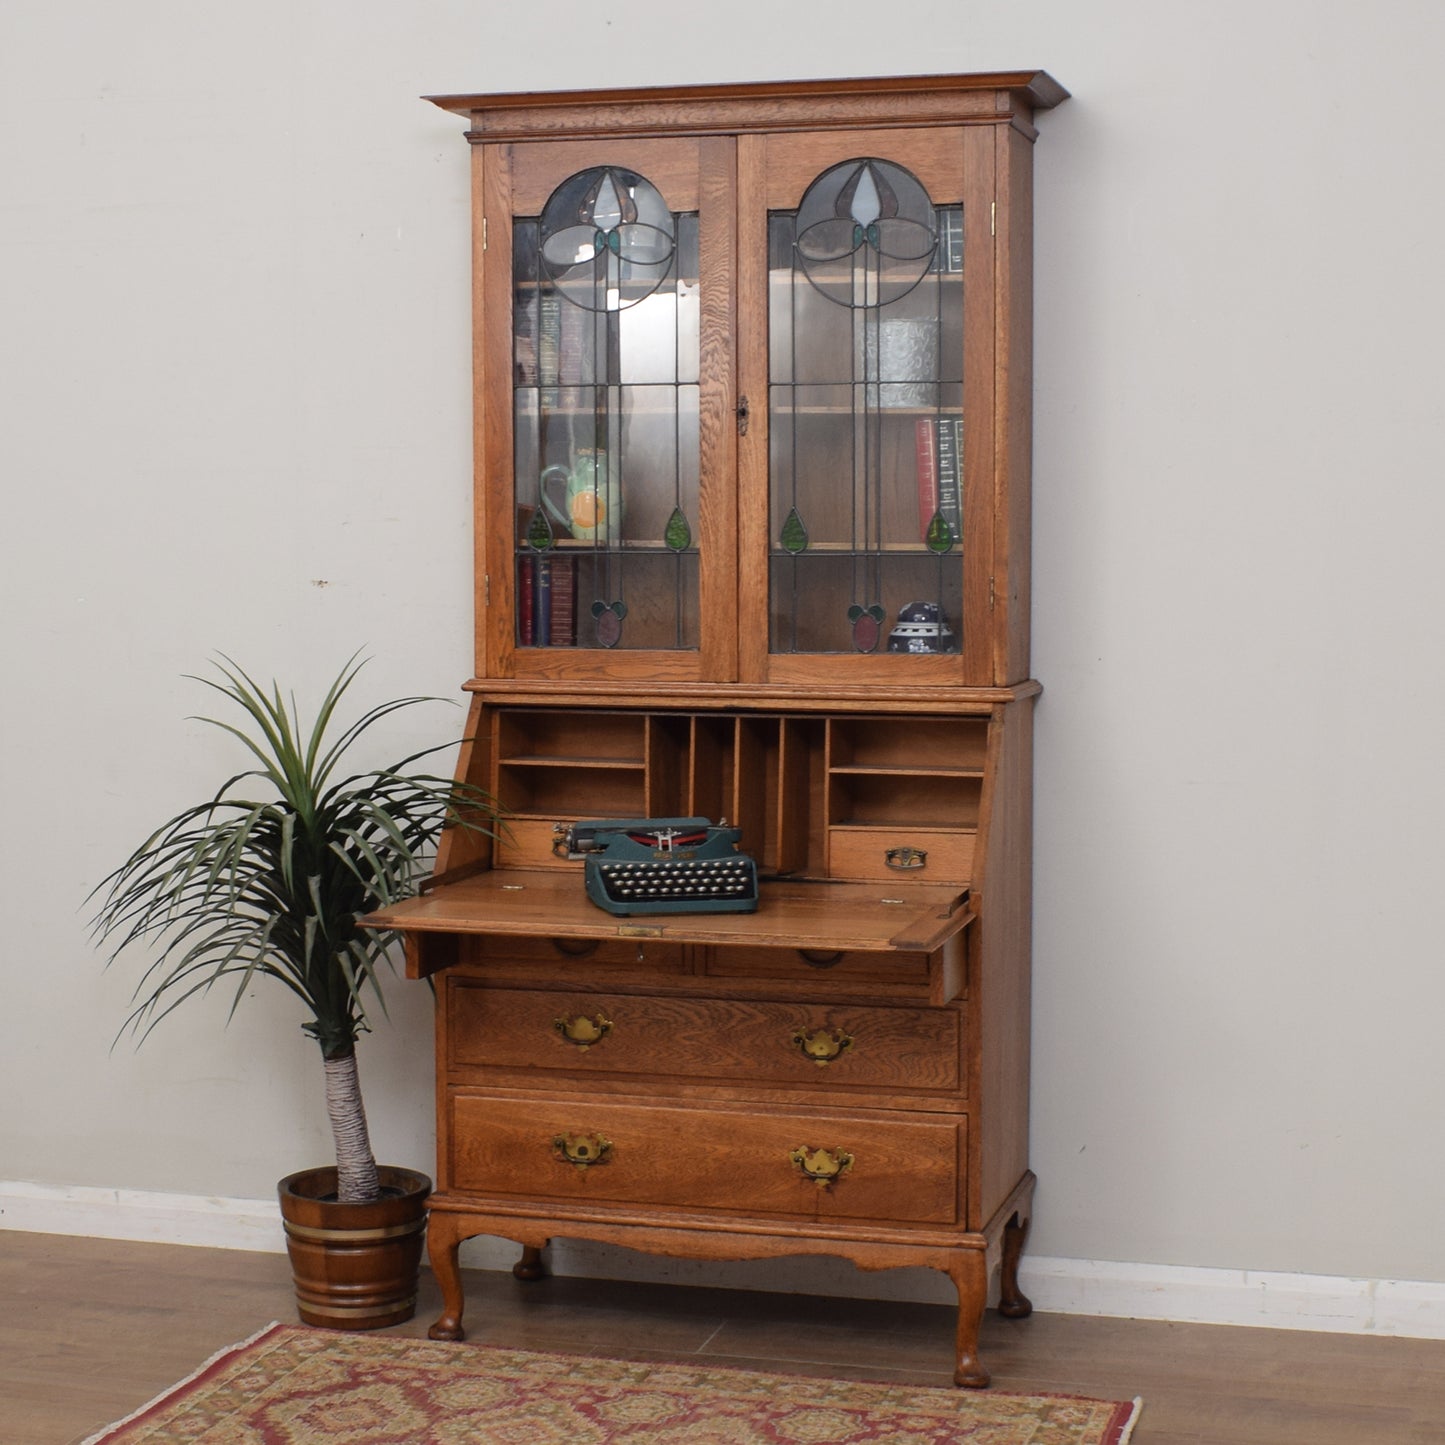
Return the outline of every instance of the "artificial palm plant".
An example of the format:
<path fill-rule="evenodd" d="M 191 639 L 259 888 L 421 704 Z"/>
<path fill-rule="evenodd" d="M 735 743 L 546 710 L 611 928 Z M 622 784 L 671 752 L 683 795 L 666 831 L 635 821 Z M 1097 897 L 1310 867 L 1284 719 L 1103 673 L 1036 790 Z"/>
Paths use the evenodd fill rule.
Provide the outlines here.
<path fill-rule="evenodd" d="M 396 936 L 359 926 L 362 916 L 417 891 L 444 825 L 491 833 L 496 814 L 488 795 L 470 785 L 410 770 L 439 747 L 414 753 L 394 765 L 337 777 L 347 752 L 382 718 L 432 698 L 409 697 L 382 703 L 335 732 L 336 709 L 363 665 L 355 655 L 338 674 L 309 725 L 274 683 L 266 690 L 227 658 L 216 664 L 225 681 L 196 678 L 242 709 L 241 725 L 215 718 L 201 719 L 236 737 L 260 763 L 228 779 L 214 796 L 164 823 L 98 886 L 97 939 L 115 944 L 110 960 L 130 944 L 149 943 L 157 952 L 137 984 L 126 1025 L 140 1040 L 182 1002 L 225 981 L 234 984 L 231 1013 L 258 978 L 272 978 L 296 995 L 310 1016 L 301 1027 L 320 1044 L 337 1165 L 337 1199 L 355 1203 L 379 1197 L 380 1185 L 358 1081 L 355 1042 L 368 1025 L 368 1004 L 385 1009 L 379 976 Z"/>

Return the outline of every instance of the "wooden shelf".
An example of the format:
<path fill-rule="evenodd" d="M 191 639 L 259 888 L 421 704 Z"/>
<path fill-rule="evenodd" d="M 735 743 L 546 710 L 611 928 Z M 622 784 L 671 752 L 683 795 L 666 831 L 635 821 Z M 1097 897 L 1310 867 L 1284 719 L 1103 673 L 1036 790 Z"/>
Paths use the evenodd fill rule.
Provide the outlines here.
<path fill-rule="evenodd" d="M 847 543 L 819 542 L 810 540 L 808 546 L 801 552 L 795 553 L 775 545 L 770 554 L 774 559 L 805 558 L 810 555 L 828 555 L 836 558 L 849 556 L 868 557 L 879 554 L 905 556 L 916 556 L 927 559 L 933 559 L 940 555 L 933 552 L 922 542 L 886 542 L 866 549 L 854 547 Z M 956 543 L 944 557 L 953 555 L 960 549 Z"/>
<path fill-rule="evenodd" d="M 881 405 L 872 409 L 875 416 L 895 417 L 899 420 L 949 418 L 961 415 L 956 411 L 942 411 L 934 406 L 910 404 L 906 405 Z M 777 404 L 774 397 L 773 412 L 774 416 L 835 416 L 851 418 L 854 414 L 852 407 L 820 405 L 785 406 Z M 865 384 L 842 381 L 834 383 L 815 382 L 797 383 L 774 383 L 774 392 L 796 387 L 801 388 L 831 386 L 842 387 L 852 385 L 862 388 Z M 866 382 L 867 388 L 924 384 L 905 381 Z M 947 386 L 957 386 L 958 382 L 943 382 Z"/>
<path fill-rule="evenodd" d="M 860 764 L 831 765 L 829 772 L 833 775 L 860 775 L 864 776 L 881 775 L 916 776 L 947 778 L 982 778 L 985 770 L 980 767 L 956 767 L 902 764 L 894 765 Z"/>
<path fill-rule="evenodd" d="M 676 550 L 659 541 L 623 538 L 616 542 L 602 543 L 568 537 L 556 536 L 550 548 L 538 550 L 522 544 L 516 547 L 517 556 L 544 556 L 557 554 L 614 555 L 667 557 L 698 557 L 699 549 L 695 546 Z"/>
<path fill-rule="evenodd" d="M 512 756 L 499 759 L 499 765 L 510 767 L 604 769 L 641 770 L 646 766 L 642 759 L 633 760 L 604 757 Z"/>

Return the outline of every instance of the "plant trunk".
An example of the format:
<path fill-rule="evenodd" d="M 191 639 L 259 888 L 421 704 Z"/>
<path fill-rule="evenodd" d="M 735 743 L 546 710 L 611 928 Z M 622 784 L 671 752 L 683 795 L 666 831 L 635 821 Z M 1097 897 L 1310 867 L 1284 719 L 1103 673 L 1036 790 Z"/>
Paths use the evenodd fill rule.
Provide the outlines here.
<path fill-rule="evenodd" d="M 380 1196 L 380 1186 L 377 1167 L 370 1143 L 364 1107 L 360 1091 L 355 1052 L 349 1050 L 343 1054 L 324 1058 L 327 1105 L 335 1147 L 337 1167 L 337 1199 L 341 1202 L 368 1202 Z"/>

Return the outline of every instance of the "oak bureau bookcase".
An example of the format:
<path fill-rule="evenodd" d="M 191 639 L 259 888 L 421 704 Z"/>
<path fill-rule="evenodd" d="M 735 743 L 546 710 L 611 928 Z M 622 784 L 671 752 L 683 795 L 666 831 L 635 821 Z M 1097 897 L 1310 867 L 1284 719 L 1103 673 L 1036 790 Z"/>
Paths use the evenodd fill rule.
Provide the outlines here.
<path fill-rule="evenodd" d="M 473 168 L 475 369 L 476 658 L 462 776 L 491 790 L 509 819 L 497 841 L 449 833 L 428 891 L 369 920 L 404 931 L 409 974 L 436 980 L 438 1156 L 429 1245 L 445 1303 L 433 1337 L 461 1338 L 460 1241 L 487 1233 L 522 1245 L 519 1274 L 537 1274 L 548 1239 L 565 1236 L 702 1260 L 835 1255 L 867 1270 L 920 1265 L 947 1272 L 958 1288 L 957 1381 L 987 1385 L 976 1341 L 992 1285 L 1005 1314 L 1028 1313 L 1017 1275 L 1035 1181 L 1028 1168 L 1031 753 L 1029 630 L 1031 171 L 1035 115 L 1067 94 L 1042 71 L 1005 74 L 435 98 L 467 121 Z M 608 911 L 590 902 L 558 829 L 594 819 L 726 819 L 758 866 L 756 912 Z"/>

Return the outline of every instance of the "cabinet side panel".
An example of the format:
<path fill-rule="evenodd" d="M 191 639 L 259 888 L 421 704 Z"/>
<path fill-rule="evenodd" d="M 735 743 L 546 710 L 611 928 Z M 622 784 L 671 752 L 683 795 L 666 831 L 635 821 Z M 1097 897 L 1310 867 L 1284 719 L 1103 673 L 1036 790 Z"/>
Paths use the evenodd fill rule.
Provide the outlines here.
<path fill-rule="evenodd" d="M 961 143 L 965 169 L 964 210 L 964 435 L 963 440 L 964 508 L 964 622 L 962 642 L 965 677 L 971 682 L 986 685 L 994 681 L 998 618 L 990 609 L 996 526 L 997 468 L 1003 446 L 997 433 L 1003 388 L 999 373 L 997 294 L 1003 283 L 997 263 L 994 230 L 997 143 L 993 129 L 973 128 L 964 133 Z"/>
<path fill-rule="evenodd" d="M 466 729 L 460 748 L 456 776 L 459 781 L 487 790 L 492 788 L 491 750 L 483 701 L 475 696 L 470 703 Z M 493 838 L 489 835 L 458 827 L 448 827 L 439 841 L 434 875 L 439 879 L 447 875 L 473 871 L 491 864 Z"/>
<path fill-rule="evenodd" d="M 997 130 L 998 168 L 996 313 L 998 317 L 999 414 L 996 431 L 999 448 L 996 465 L 995 607 L 1003 611 L 994 628 L 998 649 L 994 661 L 994 682 L 1007 685 L 1029 677 L 1032 388 L 1032 249 L 1033 243 L 1032 180 L 1033 142 L 1010 126 Z"/>
<path fill-rule="evenodd" d="M 970 991 L 973 1001 L 976 1128 L 973 1135 L 977 1169 L 971 1176 L 971 1227 L 982 1228 L 1022 1178 L 1028 1166 L 1030 1035 L 1032 776 L 1032 697 L 1000 709 L 982 832 L 982 911 L 970 957 Z"/>
<path fill-rule="evenodd" d="M 473 147 L 476 204 L 475 237 L 476 294 L 475 419 L 476 430 L 474 500 L 478 586 L 476 605 L 477 672 L 484 677 L 510 674 L 515 646 L 510 599 L 514 595 L 512 532 L 513 427 L 511 390 L 512 320 L 512 248 L 510 182 L 510 156 L 505 147 Z M 487 357 L 497 360 L 489 371 Z"/>

